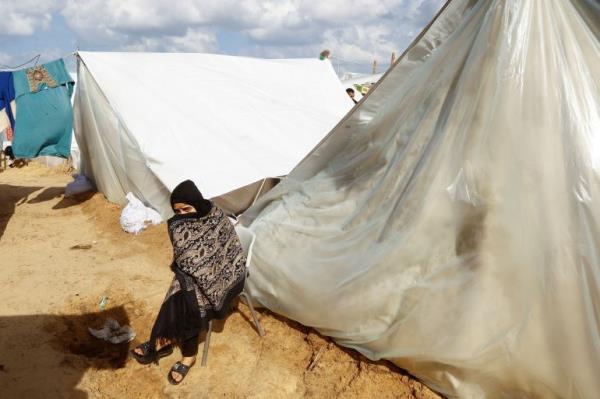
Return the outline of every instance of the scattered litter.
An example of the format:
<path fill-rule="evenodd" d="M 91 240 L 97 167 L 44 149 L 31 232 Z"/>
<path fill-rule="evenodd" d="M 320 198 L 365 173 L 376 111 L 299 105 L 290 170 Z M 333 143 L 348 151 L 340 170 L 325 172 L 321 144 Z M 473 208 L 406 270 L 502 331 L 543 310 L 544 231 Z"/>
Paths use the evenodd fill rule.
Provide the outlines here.
<path fill-rule="evenodd" d="M 107 318 L 102 328 L 100 329 L 96 329 L 88 328 L 90 334 L 97 338 L 116 344 L 132 341 L 136 335 L 132 328 L 127 325 L 120 326 L 120 324 L 115 320 L 111 318 Z"/>
<path fill-rule="evenodd" d="M 91 182 L 84 175 L 80 174 L 74 174 L 74 180 L 68 184 L 65 188 L 65 197 L 68 197 L 86 192 L 94 190 L 94 188 Z"/>
<path fill-rule="evenodd" d="M 92 245 L 90 244 L 78 244 L 71 247 L 69 248 L 72 250 L 87 250 L 92 248 Z"/>
<path fill-rule="evenodd" d="M 120 223 L 123 230 L 129 233 L 137 234 L 141 231 L 146 228 L 148 224 L 158 224 L 162 222 L 160 214 L 153 209 L 145 206 L 142 202 L 131 193 L 128 193 L 126 197 L 129 202 L 122 211 L 120 219 Z"/>
<path fill-rule="evenodd" d="M 104 310 L 108 301 L 108 297 L 107 296 L 103 296 L 100 301 L 99 304 L 99 306 L 100 310 Z"/>

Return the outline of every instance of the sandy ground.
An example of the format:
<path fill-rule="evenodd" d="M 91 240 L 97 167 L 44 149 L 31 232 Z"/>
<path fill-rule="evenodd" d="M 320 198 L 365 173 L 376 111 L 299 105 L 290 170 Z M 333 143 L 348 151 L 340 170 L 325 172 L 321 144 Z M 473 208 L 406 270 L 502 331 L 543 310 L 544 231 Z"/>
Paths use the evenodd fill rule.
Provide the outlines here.
<path fill-rule="evenodd" d="M 150 228 L 136 237 L 121 231 L 118 222 L 120 208 L 107 202 L 101 194 L 84 195 L 74 199 L 63 199 L 64 185 L 72 179 L 66 173 L 33 164 L 21 169 L 0 172 L 0 398 L 361 398 L 438 398 L 434 393 L 389 363 L 369 361 L 355 352 L 343 349 L 308 328 L 261 309 L 259 317 L 267 335 L 261 339 L 250 322 L 248 309 L 243 303 L 213 332 L 207 368 L 197 364 L 179 387 L 170 386 L 166 379 L 167 372 L 179 355 L 177 351 L 158 365 L 142 366 L 127 357 L 128 349 L 147 337 L 150 327 L 170 281 L 170 248 L 164 224 Z M 112 345 L 91 337 L 86 327 L 100 327 L 108 316 L 133 327 L 139 336 L 130 344 Z M 102 312 L 97 304 L 103 295 L 108 297 L 107 308 Z M 88 249 L 74 249 L 78 245 Z"/>

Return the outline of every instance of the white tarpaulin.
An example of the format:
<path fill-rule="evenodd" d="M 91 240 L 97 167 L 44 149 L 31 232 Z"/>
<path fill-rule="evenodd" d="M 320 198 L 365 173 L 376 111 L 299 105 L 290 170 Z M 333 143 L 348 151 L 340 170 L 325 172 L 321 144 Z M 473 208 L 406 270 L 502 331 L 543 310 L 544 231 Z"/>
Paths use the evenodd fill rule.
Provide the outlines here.
<path fill-rule="evenodd" d="M 269 308 L 335 338 L 340 344 L 356 349 L 372 359 L 388 358 L 448 396 L 468 398 L 594 398 L 600 393 L 600 3 L 594 0 L 452 0 L 372 91 L 290 175 L 247 212 L 244 221 L 256 234 L 249 284 L 253 297 Z"/>
<path fill-rule="evenodd" d="M 207 198 L 219 196 L 269 177 L 285 175 L 318 143 L 345 114 L 352 105 L 328 61 L 312 60 L 267 60 L 206 54 L 142 53 L 111 53 L 79 52 L 78 83 L 75 98 L 75 134 L 80 148 L 82 170 L 111 201 L 124 204 L 126 192 L 130 192 L 165 215 L 170 213 L 169 192 L 184 179 L 192 179 Z"/>

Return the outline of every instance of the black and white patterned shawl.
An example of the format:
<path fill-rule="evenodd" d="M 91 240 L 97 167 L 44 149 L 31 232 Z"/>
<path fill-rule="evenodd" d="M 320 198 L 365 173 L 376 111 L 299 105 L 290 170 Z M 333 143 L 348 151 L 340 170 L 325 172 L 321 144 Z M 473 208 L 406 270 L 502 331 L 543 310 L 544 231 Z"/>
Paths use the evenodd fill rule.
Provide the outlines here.
<path fill-rule="evenodd" d="M 246 274 L 246 258 L 240 241 L 231 222 L 218 206 L 213 206 L 212 210 L 204 217 L 196 217 L 189 215 L 176 216 L 169 220 L 169 235 L 173 246 L 174 254 L 172 268 L 176 275 L 173 280 L 165 301 L 172 295 L 183 289 L 187 291 L 194 291 L 201 317 L 221 314 L 226 301 L 241 292 Z"/>

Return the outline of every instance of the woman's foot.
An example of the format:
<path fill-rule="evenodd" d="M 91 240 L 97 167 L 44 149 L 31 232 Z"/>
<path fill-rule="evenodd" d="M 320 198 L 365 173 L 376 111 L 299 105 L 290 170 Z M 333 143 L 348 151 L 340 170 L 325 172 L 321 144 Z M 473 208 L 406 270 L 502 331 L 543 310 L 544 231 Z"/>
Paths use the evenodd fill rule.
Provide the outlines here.
<path fill-rule="evenodd" d="M 185 377 L 189 371 L 190 368 L 195 364 L 196 358 L 195 356 L 191 357 L 183 357 L 181 361 L 175 363 L 171 369 L 169 373 L 168 379 L 171 384 L 176 385 L 180 383 Z"/>
<path fill-rule="evenodd" d="M 162 350 L 164 348 L 172 344 L 170 343 L 172 342 L 165 340 L 158 340 L 156 346 L 156 351 L 158 352 Z M 149 341 L 139 345 L 135 348 L 133 350 L 134 353 L 140 356 L 144 356 L 145 352 L 144 351 L 144 347 L 145 345 L 149 345 Z"/>
<path fill-rule="evenodd" d="M 157 343 L 157 348 L 152 348 L 150 342 L 145 342 L 130 351 L 131 355 L 141 364 L 145 365 L 153 362 L 157 363 L 160 358 L 170 355 L 173 351 L 173 347 L 169 344 L 161 343 L 160 347 Z"/>

